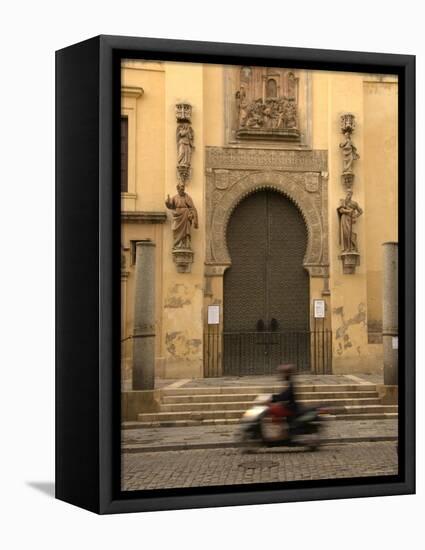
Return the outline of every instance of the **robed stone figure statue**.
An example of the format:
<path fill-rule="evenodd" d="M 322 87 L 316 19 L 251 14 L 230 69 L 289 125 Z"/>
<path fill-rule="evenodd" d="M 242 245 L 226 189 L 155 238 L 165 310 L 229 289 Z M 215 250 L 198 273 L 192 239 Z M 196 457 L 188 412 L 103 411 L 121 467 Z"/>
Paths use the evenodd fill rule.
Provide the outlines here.
<path fill-rule="evenodd" d="M 172 228 L 173 234 L 173 249 L 191 249 L 191 228 L 193 223 L 195 228 L 198 228 L 198 215 L 192 199 L 185 191 L 185 187 L 183 183 L 177 183 L 177 189 L 178 193 L 171 198 L 168 194 L 165 204 L 168 209 L 173 210 Z"/>
<path fill-rule="evenodd" d="M 343 174 L 348 173 L 352 173 L 352 165 L 354 160 L 358 160 L 360 157 L 355 146 L 351 140 L 351 135 L 349 131 L 344 133 L 345 138 L 344 142 L 340 143 L 339 147 L 342 149 L 343 159 Z"/>
<path fill-rule="evenodd" d="M 178 167 L 190 168 L 191 164 L 192 151 L 194 148 L 194 133 L 192 127 L 189 123 L 186 122 L 178 124 L 176 132 L 177 148 L 177 163 Z"/>
<path fill-rule="evenodd" d="M 352 200 L 352 192 L 350 189 L 347 193 L 346 198 L 342 200 L 340 206 L 337 210 L 339 217 L 339 226 L 340 244 L 343 252 L 358 252 L 357 243 L 357 234 L 353 231 L 353 227 L 357 219 L 363 212 L 358 203 Z"/>

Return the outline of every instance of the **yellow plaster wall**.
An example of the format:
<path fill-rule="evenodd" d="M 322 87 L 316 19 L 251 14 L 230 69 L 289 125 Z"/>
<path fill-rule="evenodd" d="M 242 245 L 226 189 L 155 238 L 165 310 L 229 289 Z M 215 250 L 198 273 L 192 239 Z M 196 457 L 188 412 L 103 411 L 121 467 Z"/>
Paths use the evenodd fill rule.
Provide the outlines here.
<path fill-rule="evenodd" d="M 365 224 L 366 238 L 368 243 L 366 260 L 367 266 L 367 291 L 368 325 L 370 330 L 380 331 L 382 327 L 382 243 L 389 241 L 398 241 L 398 187 L 397 183 L 398 165 L 398 90 L 397 77 L 387 76 L 371 75 L 364 78 L 364 118 L 365 124 L 364 159 L 366 179 L 365 184 Z"/>
<path fill-rule="evenodd" d="M 164 63 L 160 62 L 138 61 L 126 61 L 122 70 L 122 87 L 143 87 L 143 95 L 137 99 L 136 116 L 136 141 L 135 145 L 136 151 L 135 157 L 136 167 L 136 197 L 134 209 L 138 211 L 163 211 L 165 168 L 165 76 Z M 129 100 L 124 97 L 123 105 L 128 104 Z M 130 148 L 130 135 L 129 137 L 129 150 Z"/>
<path fill-rule="evenodd" d="M 220 65 L 211 65 L 205 64 L 203 70 L 203 91 L 204 111 L 203 115 L 204 119 L 204 146 L 224 146 L 225 135 L 224 94 L 224 67 Z"/>
<path fill-rule="evenodd" d="M 316 71 L 311 75 L 312 89 L 312 149 L 326 150 L 328 147 L 328 125 L 329 111 L 328 100 L 329 78 L 329 73 Z"/>

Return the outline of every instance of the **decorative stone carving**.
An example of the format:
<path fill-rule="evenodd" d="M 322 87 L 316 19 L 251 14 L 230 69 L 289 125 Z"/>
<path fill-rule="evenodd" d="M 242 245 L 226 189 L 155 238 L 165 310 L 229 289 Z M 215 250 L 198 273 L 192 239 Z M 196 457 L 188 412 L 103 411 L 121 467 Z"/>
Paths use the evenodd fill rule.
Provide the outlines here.
<path fill-rule="evenodd" d="M 198 215 L 192 199 L 185 191 L 185 186 L 181 181 L 177 185 L 178 193 L 171 198 L 168 194 L 165 204 L 168 209 L 172 210 L 172 220 L 173 242 L 172 254 L 177 267 L 178 272 L 190 272 L 194 254 L 191 247 L 191 233 L 192 225 L 198 229 Z"/>
<path fill-rule="evenodd" d="M 355 267 L 360 264 L 360 255 L 358 251 L 357 236 L 353 228 L 358 218 L 363 212 L 358 203 L 352 200 L 353 191 L 349 190 L 345 199 L 341 200 L 341 203 L 337 210 L 339 218 L 339 238 L 341 249 L 341 253 L 340 257 L 343 263 L 343 270 L 344 274 L 351 274 L 355 273 Z"/>
<path fill-rule="evenodd" d="M 249 171 L 250 170 L 277 170 L 293 172 L 321 172 L 327 170 L 327 150 L 299 151 L 277 149 L 264 149 L 252 148 L 246 149 L 230 147 L 207 147 L 205 163 L 208 168 L 221 170 L 226 169 L 230 171 L 237 170 Z"/>
<path fill-rule="evenodd" d="M 356 202 L 352 200 L 354 179 L 353 162 L 360 158 L 356 148 L 352 141 L 351 137 L 355 127 L 355 116 L 351 113 L 346 113 L 340 116 L 341 131 L 346 139 L 339 146 L 342 151 L 343 168 L 341 177 L 343 185 L 347 190 L 346 198 L 342 200 L 340 205 L 337 209 L 339 220 L 339 232 L 341 251 L 340 259 L 343 261 L 343 274 L 354 274 L 356 266 L 360 265 L 360 256 L 357 243 L 357 235 L 353 229 L 357 219 L 362 214 L 362 210 Z"/>
<path fill-rule="evenodd" d="M 341 115 L 341 130 L 345 138 L 345 140 L 338 146 L 342 149 L 343 167 L 342 175 L 343 183 L 346 187 L 348 189 L 352 187 L 354 181 L 353 162 L 359 159 L 360 157 L 355 146 L 352 141 L 351 136 L 355 127 L 355 119 L 354 115 L 350 113 Z"/>
<path fill-rule="evenodd" d="M 350 134 L 354 131 L 355 127 L 355 116 L 351 113 L 344 113 L 341 117 L 341 130 L 343 134 L 346 132 L 350 133 Z"/>
<path fill-rule="evenodd" d="M 240 71 L 240 88 L 235 95 L 237 115 L 237 124 L 236 137 L 242 139 L 260 139 L 299 140 L 300 134 L 298 120 L 298 107 L 297 103 L 298 91 L 298 80 L 294 73 L 281 69 L 277 69 L 257 67 L 242 67 Z"/>
<path fill-rule="evenodd" d="M 187 182 L 190 177 L 191 169 L 191 160 L 194 147 L 194 132 L 191 123 L 192 108 L 190 104 L 186 103 L 180 103 L 176 105 L 176 111 L 177 127 L 176 131 L 177 153 L 177 169 L 180 181 L 184 184 Z"/>
<path fill-rule="evenodd" d="M 228 222 L 233 211 L 244 197 L 261 189 L 272 189 L 282 193 L 295 203 L 303 217 L 307 228 L 308 242 L 304 262 L 305 269 L 309 271 L 310 276 L 327 278 L 328 272 L 327 177 L 321 177 L 321 173 L 327 173 L 327 151 L 293 151 L 262 149 L 245 149 L 206 147 L 206 236 L 207 240 L 206 255 L 206 273 L 210 276 L 222 276 L 226 268 L 232 264 L 226 245 L 226 230 Z M 221 174 L 228 170 L 228 187 L 217 186 L 217 173 Z M 308 191 L 309 186 L 317 190 Z"/>
<path fill-rule="evenodd" d="M 215 173 L 215 184 L 217 188 L 218 189 L 222 190 L 227 189 L 227 188 L 229 184 L 229 171 L 227 170 L 216 170 Z"/>
<path fill-rule="evenodd" d="M 192 250 L 180 249 L 176 249 L 172 251 L 173 258 L 179 273 L 191 273 L 191 265 L 193 262 L 194 254 Z"/>
<path fill-rule="evenodd" d="M 319 189 L 319 180 L 320 176 L 319 173 L 307 173 L 305 176 L 305 186 L 306 190 L 310 193 L 314 193 L 318 191 Z"/>

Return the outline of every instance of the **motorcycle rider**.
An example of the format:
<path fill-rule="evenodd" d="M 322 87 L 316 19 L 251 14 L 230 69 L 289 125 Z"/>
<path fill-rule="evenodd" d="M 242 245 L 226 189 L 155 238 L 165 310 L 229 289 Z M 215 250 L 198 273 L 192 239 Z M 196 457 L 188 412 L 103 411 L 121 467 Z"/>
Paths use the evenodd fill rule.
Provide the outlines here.
<path fill-rule="evenodd" d="M 315 406 L 301 406 L 296 399 L 294 387 L 293 376 L 295 369 L 295 365 L 291 364 L 284 364 L 279 366 L 277 370 L 281 375 L 285 384 L 285 388 L 278 394 L 272 396 L 271 402 L 276 404 L 277 408 L 281 404 L 285 406 L 286 410 L 289 410 L 290 414 L 285 420 L 290 424 L 303 423 L 316 410 Z M 277 409 L 271 414 L 279 415 L 279 409 Z"/>
<path fill-rule="evenodd" d="M 272 396 L 272 403 L 284 403 L 291 413 L 294 418 L 299 412 L 299 407 L 295 395 L 293 379 L 293 374 L 295 370 L 295 366 L 292 364 L 281 364 L 277 369 L 282 378 L 285 385 L 284 389 L 279 393 Z"/>
<path fill-rule="evenodd" d="M 299 413 L 299 408 L 295 396 L 294 385 L 292 376 L 295 370 L 294 364 L 282 364 L 277 369 L 284 383 L 284 389 L 279 393 L 273 395 L 271 399 L 270 410 L 271 419 L 272 423 L 278 423 L 280 427 L 278 432 L 272 436 L 268 435 L 269 439 L 284 440 L 290 438 L 290 427 Z"/>

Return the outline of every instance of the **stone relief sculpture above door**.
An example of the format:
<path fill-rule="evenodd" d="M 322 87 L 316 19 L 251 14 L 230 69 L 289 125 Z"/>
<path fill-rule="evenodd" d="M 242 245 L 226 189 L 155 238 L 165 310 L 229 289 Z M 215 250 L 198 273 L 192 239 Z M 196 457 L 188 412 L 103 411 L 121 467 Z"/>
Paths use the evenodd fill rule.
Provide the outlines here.
<path fill-rule="evenodd" d="M 242 67 L 227 67 L 225 81 L 226 121 L 227 139 L 229 143 L 268 142 L 279 142 L 279 147 L 309 147 L 311 139 L 310 117 L 311 105 L 311 85 L 309 72 L 280 68 L 244 66 Z"/>

